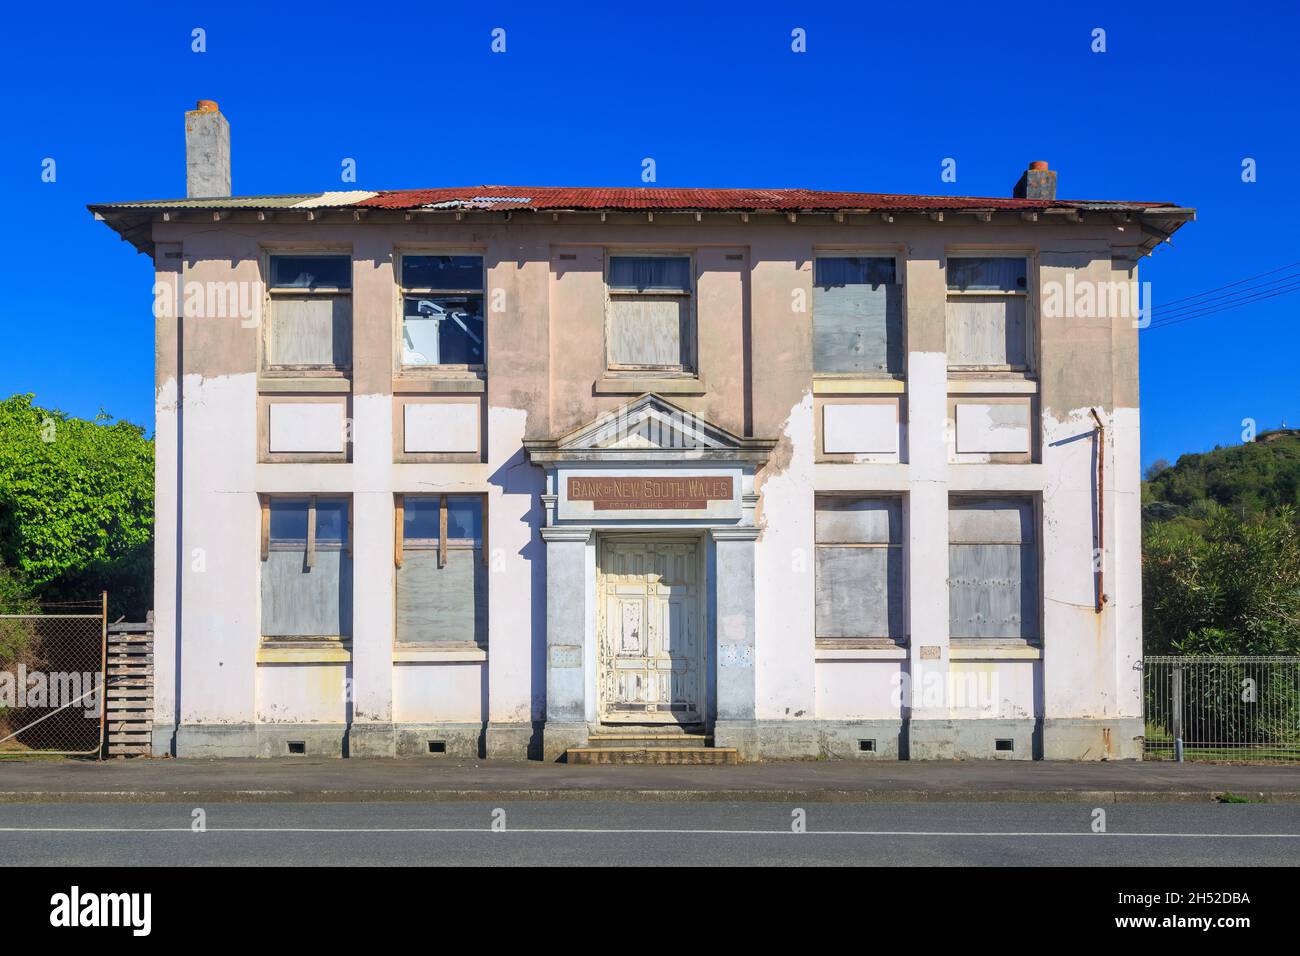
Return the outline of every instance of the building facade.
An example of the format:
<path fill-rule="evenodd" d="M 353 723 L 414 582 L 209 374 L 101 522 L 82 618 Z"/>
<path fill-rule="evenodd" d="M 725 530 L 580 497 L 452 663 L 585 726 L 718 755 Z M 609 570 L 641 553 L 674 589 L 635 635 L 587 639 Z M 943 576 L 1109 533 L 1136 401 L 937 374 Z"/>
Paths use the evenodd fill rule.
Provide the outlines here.
<path fill-rule="evenodd" d="M 476 188 L 230 198 L 228 127 L 213 103 L 187 115 L 190 195 L 183 200 L 95 205 L 91 210 L 156 263 L 156 752 L 182 755 L 479 755 L 556 759 L 613 731 L 650 740 L 696 731 L 745 758 L 1138 757 L 1142 727 L 1137 262 L 1194 214 L 1173 204 L 1057 201 L 1054 173 L 1035 163 L 1010 198 L 965 199 L 783 190 Z"/>

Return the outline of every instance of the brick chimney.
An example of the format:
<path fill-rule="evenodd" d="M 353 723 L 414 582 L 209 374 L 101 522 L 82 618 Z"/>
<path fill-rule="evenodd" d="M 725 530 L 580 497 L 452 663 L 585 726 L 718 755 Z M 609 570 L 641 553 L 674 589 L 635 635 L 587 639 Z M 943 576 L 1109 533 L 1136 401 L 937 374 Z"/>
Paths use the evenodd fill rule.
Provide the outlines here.
<path fill-rule="evenodd" d="M 186 198 L 227 197 L 231 195 L 231 165 L 229 123 L 219 110 L 216 101 L 199 100 L 194 110 L 185 113 L 186 159 Z"/>
<path fill-rule="evenodd" d="M 1047 200 L 1054 200 L 1056 196 L 1057 175 L 1056 171 L 1050 170 L 1047 161 L 1032 161 L 1014 188 L 1013 197 L 1020 198 Z"/>

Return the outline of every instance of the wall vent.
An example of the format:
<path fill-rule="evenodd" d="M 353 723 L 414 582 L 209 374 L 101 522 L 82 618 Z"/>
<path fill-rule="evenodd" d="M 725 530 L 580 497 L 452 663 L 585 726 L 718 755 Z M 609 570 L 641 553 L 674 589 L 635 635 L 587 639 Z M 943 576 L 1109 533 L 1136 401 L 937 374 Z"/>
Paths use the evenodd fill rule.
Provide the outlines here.
<path fill-rule="evenodd" d="M 876 752 L 876 739 L 860 739 L 858 742 L 858 751 L 866 753 L 872 753 Z"/>
<path fill-rule="evenodd" d="M 446 742 L 442 740 L 427 740 L 428 752 L 431 754 L 446 754 Z"/>
<path fill-rule="evenodd" d="M 287 741 L 288 754 L 293 755 L 306 755 L 306 746 L 305 741 Z"/>
<path fill-rule="evenodd" d="M 1014 752 L 1014 740 L 1009 738 L 1000 738 L 995 740 L 995 750 L 999 752 Z"/>

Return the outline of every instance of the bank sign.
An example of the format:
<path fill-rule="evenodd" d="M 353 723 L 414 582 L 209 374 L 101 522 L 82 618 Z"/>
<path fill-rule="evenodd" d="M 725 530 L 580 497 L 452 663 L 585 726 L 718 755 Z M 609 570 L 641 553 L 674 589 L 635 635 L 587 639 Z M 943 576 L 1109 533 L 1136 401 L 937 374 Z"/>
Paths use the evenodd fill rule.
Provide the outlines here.
<path fill-rule="evenodd" d="M 731 476 L 721 477 L 694 476 L 686 477 L 570 477 L 568 479 L 568 501 L 590 501 L 594 510 L 705 510 L 709 501 L 729 501 L 733 496 L 733 484 Z"/>
<path fill-rule="evenodd" d="M 561 477 L 560 518 L 601 521 L 637 519 L 661 521 L 679 519 L 698 519 L 725 520 L 740 517 L 738 489 L 740 482 L 739 471 L 730 469 L 714 473 L 667 471 L 650 472 L 570 471 Z"/>

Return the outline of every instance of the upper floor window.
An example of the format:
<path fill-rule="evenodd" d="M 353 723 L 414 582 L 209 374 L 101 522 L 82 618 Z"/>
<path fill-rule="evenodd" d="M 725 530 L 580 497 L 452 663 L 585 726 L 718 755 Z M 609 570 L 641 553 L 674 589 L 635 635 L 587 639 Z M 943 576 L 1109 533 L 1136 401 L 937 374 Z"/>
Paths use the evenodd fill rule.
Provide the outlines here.
<path fill-rule="evenodd" d="M 949 368 L 963 370 L 1008 371 L 1030 371 L 1032 353 L 1028 303 L 1027 261 L 1025 257 L 968 256 L 947 258 L 947 299 L 946 342 Z"/>
<path fill-rule="evenodd" d="M 897 282 L 895 260 L 891 257 L 817 256 L 814 265 L 813 336 L 814 350 L 814 371 L 821 373 L 872 373 L 903 374 L 903 328 L 900 286 Z"/>
<path fill-rule="evenodd" d="M 281 255 L 269 256 L 269 279 L 268 288 L 270 317 L 265 345 L 266 365 L 271 368 L 312 370 L 321 369 L 350 369 L 351 363 L 352 329 L 352 272 L 350 255 Z"/>
<path fill-rule="evenodd" d="M 663 372 L 686 372 L 694 370 L 693 278 L 692 259 L 688 255 L 610 255 L 608 262 L 608 282 L 609 304 L 606 334 L 608 367 L 612 370 L 637 370 Z"/>
<path fill-rule="evenodd" d="M 401 339 L 401 364 L 406 367 L 447 366 L 480 369 L 485 366 L 484 282 L 483 258 L 475 255 L 403 254 L 400 267 L 402 312 Z"/>

